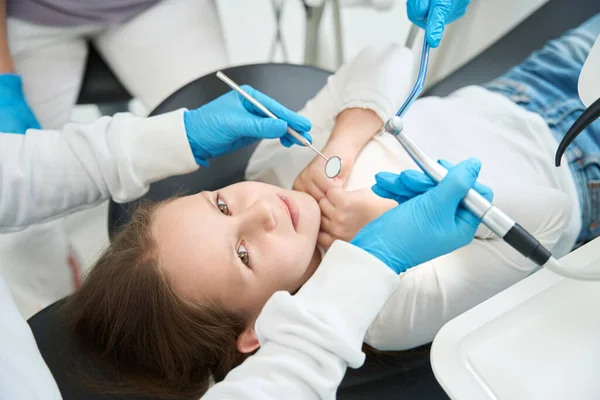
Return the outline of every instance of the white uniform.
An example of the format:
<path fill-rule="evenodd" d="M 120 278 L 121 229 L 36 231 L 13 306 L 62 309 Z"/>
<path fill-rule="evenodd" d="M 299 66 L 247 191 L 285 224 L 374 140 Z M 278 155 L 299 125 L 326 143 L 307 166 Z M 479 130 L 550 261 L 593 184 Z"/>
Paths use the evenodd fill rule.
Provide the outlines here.
<path fill-rule="evenodd" d="M 336 242 L 311 280 L 294 296 L 281 292 L 274 295 L 264 308 L 255 326 L 261 345 L 260 350 L 228 375 L 226 379 L 209 390 L 203 399 L 333 399 L 347 366 L 359 367 L 365 359 L 361 347 L 366 331 L 399 283 L 393 272 L 378 259 L 347 243 Z M 197 168 L 187 140 L 181 110 L 143 120 L 126 113 L 103 118 L 90 125 L 70 124 L 60 131 L 28 131 L 27 135 L 0 135 L 0 225 L 1 231 L 12 231 L 24 228 L 29 224 L 54 218 L 112 197 L 118 201 L 130 201 L 144 194 L 150 183 L 170 175 L 189 173 Z M 0 367 L 0 399 L 59 399 L 60 395 L 49 371 L 40 355 L 30 330 L 16 309 L 6 285 L 0 277 Z"/>
<path fill-rule="evenodd" d="M 25 98 L 44 129 L 61 129 L 69 121 L 80 90 L 88 54 L 88 43 L 92 43 L 115 74 L 131 94 L 152 109 L 177 89 L 197 78 L 228 65 L 226 46 L 214 0 L 80 0 L 9 0 L 8 9 L 7 35 L 16 73 L 22 76 Z M 20 271 L 7 271 L 0 264 L 0 273 L 4 275 L 14 295 L 21 313 L 27 317 L 74 290 L 77 284 L 78 267 L 76 253 L 72 251 L 65 221 L 57 221 L 32 227 L 26 231 L 8 235 L 0 235 L 0 249 L 11 262 L 23 265 Z M 44 157 L 43 150 L 38 155 Z"/>
<path fill-rule="evenodd" d="M 574 244 L 581 227 L 578 194 L 567 162 L 557 169 L 553 164 L 557 144 L 544 120 L 538 115 L 526 111 L 505 98 L 479 87 L 467 87 L 445 98 L 424 98 L 416 101 L 404 119 L 404 131 L 431 156 L 456 163 L 470 157 L 477 157 L 483 162 L 479 180 L 494 190 L 494 203 L 528 230 L 557 257 L 567 254 Z M 446 322 L 524 278 L 535 270 L 536 266 L 496 237 L 483 226 L 471 244 L 454 252 L 411 269 L 399 277 L 400 285 L 369 331 L 365 341 L 381 350 L 403 350 L 431 342 L 438 331 Z M 345 109 L 355 107 L 373 109 L 384 121 L 394 114 L 412 87 L 412 52 L 395 45 L 394 47 L 367 49 L 329 78 L 327 85 L 300 112 L 313 122 L 313 144 L 320 150 L 327 144 L 338 113 Z M 350 190 L 367 188 L 375 183 L 374 176 L 379 171 L 399 172 L 419 168 L 392 136 L 376 136 L 367 144 L 355 161 L 346 188 Z M 253 154 L 247 169 L 247 178 L 291 189 L 295 178 L 314 156 L 311 152 L 285 148 L 264 140 Z"/>

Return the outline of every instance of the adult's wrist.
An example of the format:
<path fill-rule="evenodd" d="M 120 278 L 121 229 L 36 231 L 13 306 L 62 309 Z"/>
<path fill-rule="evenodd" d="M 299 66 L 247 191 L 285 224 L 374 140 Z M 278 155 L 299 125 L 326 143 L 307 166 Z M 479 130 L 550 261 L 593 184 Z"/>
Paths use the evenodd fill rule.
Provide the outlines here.
<path fill-rule="evenodd" d="M 193 115 L 193 111 L 185 110 L 183 114 L 184 127 L 186 134 L 192 153 L 197 164 L 207 168 L 209 164 L 208 161 L 211 157 L 211 156 L 201 145 L 197 140 L 201 136 L 197 128 L 197 121 L 195 121 Z"/>

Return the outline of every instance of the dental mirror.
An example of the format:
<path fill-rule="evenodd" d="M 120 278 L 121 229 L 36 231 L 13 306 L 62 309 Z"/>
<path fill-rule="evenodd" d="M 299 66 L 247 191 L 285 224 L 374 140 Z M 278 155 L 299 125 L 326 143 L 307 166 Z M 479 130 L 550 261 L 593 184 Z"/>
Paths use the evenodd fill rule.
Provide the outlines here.
<path fill-rule="evenodd" d="M 332 179 L 339 175 L 341 171 L 342 167 L 342 160 L 337 156 L 333 156 L 328 159 L 325 168 L 325 173 L 328 178 Z"/>
<path fill-rule="evenodd" d="M 342 166 L 342 160 L 337 156 L 335 156 L 328 158 L 312 145 L 311 142 L 290 127 L 288 127 L 287 132 L 289 134 L 297 140 L 301 145 L 308 147 L 321 157 L 326 161 L 325 173 L 328 178 L 333 179 L 340 174 Z M 278 117 L 270 111 L 263 105 L 259 101 L 255 99 L 246 92 L 238 85 L 221 71 L 217 71 L 216 76 L 233 89 L 239 93 L 251 103 L 269 117 L 274 119 L 278 119 Z"/>

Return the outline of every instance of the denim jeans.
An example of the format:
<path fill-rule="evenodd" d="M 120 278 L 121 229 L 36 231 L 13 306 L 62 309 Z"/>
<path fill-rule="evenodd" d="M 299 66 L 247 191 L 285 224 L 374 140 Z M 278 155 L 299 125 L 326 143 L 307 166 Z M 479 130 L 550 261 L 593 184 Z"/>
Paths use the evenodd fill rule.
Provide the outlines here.
<path fill-rule="evenodd" d="M 519 65 L 515 66 L 502 76 L 484 85 L 486 89 L 503 95 L 522 107 L 543 117 L 554 136 L 559 142 L 574 122 L 585 109 L 579 98 L 577 87 L 579 75 L 585 60 L 596 39 L 600 34 L 600 13 L 578 27 L 567 32 L 563 36 L 547 43 L 543 49 L 535 52 Z M 582 230 L 578 239 L 578 246 L 600 235 L 600 120 L 597 120 L 578 136 L 570 146 L 565 154 L 570 166 L 578 191 L 581 206 Z"/>

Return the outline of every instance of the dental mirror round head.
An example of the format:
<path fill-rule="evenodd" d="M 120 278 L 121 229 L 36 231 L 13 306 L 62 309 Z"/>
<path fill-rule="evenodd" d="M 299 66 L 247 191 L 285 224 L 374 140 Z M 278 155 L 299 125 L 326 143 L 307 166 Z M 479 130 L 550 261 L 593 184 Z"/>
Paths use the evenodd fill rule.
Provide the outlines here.
<path fill-rule="evenodd" d="M 339 175 L 341 171 L 342 167 L 342 161 L 338 156 L 334 156 L 330 158 L 329 158 L 326 164 L 325 169 L 325 173 L 328 178 L 332 179 Z"/>

